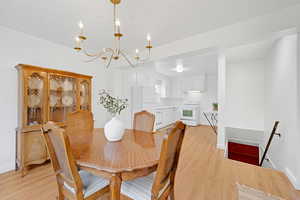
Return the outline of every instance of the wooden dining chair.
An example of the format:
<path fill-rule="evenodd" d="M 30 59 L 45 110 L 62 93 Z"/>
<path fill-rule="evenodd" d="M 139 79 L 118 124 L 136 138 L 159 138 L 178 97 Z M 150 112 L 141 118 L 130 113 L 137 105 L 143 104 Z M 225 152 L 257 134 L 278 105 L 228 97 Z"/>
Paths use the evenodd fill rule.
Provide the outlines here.
<path fill-rule="evenodd" d="M 70 200 L 72 199 L 77 200 L 95 200 L 104 195 L 109 193 L 109 181 L 100 177 L 95 176 L 85 171 L 81 170 L 79 171 L 75 161 L 71 150 L 68 136 L 65 134 L 65 130 L 57 126 L 53 122 L 49 122 L 43 126 L 42 130 L 43 134 L 50 156 L 52 165 L 55 173 L 58 186 L 58 190 L 59 194 L 58 199 L 63 200 L 66 198 Z"/>
<path fill-rule="evenodd" d="M 166 200 L 169 196 L 171 200 L 174 200 L 174 184 L 175 174 L 177 167 L 181 147 L 184 136 L 185 129 L 185 125 L 181 122 L 176 122 L 172 129 L 171 129 L 164 135 L 164 139 L 162 145 L 157 171 L 145 177 L 138 178 L 130 181 L 126 181 L 122 183 L 121 189 L 121 193 L 135 200 Z"/>
<path fill-rule="evenodd" d="M 66 126 L 66 130 L 67 134 L 70 134 L 86 132 L 92 132 L 94 128 L 94 123 L 93 116 L 92 112 L 88 111 L 77 111 L 70 113 L 67 115 Z"/>
<path fill-rule="evenodd" d="M 147 132 L 152 132 L 154 127 L 155 119 L 155 115 L 151 113 L 144 110 L 143 111 L 135 113 L 134 115 L 133 128 L 135 130 Z"/>

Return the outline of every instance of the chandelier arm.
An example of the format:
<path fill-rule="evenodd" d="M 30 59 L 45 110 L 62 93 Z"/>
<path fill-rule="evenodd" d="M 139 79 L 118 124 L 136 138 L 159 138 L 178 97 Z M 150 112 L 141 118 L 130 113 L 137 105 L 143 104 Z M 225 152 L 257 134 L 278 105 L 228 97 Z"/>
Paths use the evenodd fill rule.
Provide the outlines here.
<path fill-rule="evenodd" d="M 115 51 L 113 50 L 115 49 L 109 48 L 105 48 L 105 51 L 107 52 L 110 51 L 113 55 Z"/>
<path fill-rule="evenodd" d="M 133 69 L 135 66 L 128 58 L 124 52 L 120 50 L 120 53 L 130 65 Z"/>
<path fill-rule="evenodd" d="M 112 53 L 109 59 L 109 61 L 106 66 L 107 69 L 110 65 L 114 54 Z"/>
<path fill-rule="evenodd" d="M 104 53 L 102 52 L 101 52 L 93 54 L 88 53 L 86 49 L 82 47 L 83 53 L 87 56 L 91 57 L 95 57 L 100 56 L 98 55 Z"/>
<path fill-rule="evenodd" d="M 103 55 L 103 53 L 99 53 L 98 55 L 94 56 L 92 56 L 93 58 L 89 60 L 88 60 L 84 62 L 88 62 L 86 63 L 94 61 Z"/>
<path fill-rule="evenodd" d="M 149 60 L 150 58 L 150 56 L 147 57 L 139 60 L 142 62 L 145 62 Z"/>

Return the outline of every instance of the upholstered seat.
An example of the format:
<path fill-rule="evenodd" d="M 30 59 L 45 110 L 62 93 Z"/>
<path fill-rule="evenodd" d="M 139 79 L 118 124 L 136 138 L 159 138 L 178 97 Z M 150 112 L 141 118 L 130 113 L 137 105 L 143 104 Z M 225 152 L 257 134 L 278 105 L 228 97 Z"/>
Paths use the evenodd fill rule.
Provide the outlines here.
<path fill-rule="evenodd" d="M 123 182 L 121 188 L 121 193 L 135 200 L 151 200 L 151 192 L 155 176 L 156 173 L 155 172 L 145 177 L 138 178 L 133 180 Z M 165 187 L 160 191 L 159 196 L 162 194 L 167 187 Z M 165 185 L 168 186 L 168 184 Z"/>
<path fill-rule="evenodd" d="M 83 170 L 82 169 L 79 173 L 83 186 L 83 190 L 84 198 L 86 198 L 92 194 L 109 185 L 109 181 L 105 179 L 98 176 L 96 176 L 90 173 Z M 64 187 L 74 194 L 75 194 L 75 189 L 70 186 L 65 182 L 64 185 Z"/>
<path fill-rule="evenodd" d="M 121 193 L 135 200 L 151 200 L 151 191 L 154 179 L 154 173 L 153 173 L 149 175 L 148 176 L 135 179 L 131 181 L 126 181 L 122 183 L 121 189 Z"/>

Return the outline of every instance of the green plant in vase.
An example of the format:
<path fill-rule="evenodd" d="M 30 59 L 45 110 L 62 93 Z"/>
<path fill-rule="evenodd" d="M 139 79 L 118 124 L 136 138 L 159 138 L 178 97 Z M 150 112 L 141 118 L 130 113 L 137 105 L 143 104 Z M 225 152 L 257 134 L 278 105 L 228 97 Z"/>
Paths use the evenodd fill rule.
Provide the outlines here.
<path fill-rule="evenodd" d="M 122 111 L 128 107 L 128 99 L 123 99 L 111 96 L 107 91 L 103 90 L 99 93 L 98 104 L 102 105 L 110 114 L 111 114 L 112 118 L 109 122 L 106 123 L 104 129 L 104 133 L 107 140 L 112 142 L 121 140 L 124 134 L 124 125 L 123 123 L 118 117 Z"/>

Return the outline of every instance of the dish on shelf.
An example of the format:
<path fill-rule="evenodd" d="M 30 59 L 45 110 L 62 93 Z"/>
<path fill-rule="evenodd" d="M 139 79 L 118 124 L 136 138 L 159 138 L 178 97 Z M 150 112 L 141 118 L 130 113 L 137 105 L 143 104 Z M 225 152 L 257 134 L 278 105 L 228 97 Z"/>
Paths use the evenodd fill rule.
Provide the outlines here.
<path fill-rule="evenodd" d="M 73 103 L 73 97 L 68 95 L 66 95 L 62 97 L 62 101 L 63 105 L 67 106 L 71 106 Z"/>
<path fill-rule="evenodd" d="M 29 79 L 28 83 L 28 87 L 31 89 L 40 89 L 38 90 L 42 89 L 43 85 L 43 81 L 39 78 L 37 77 L 33 77 Z"/>
<path fill-rule="evenodd" d="M 72 91 L 73 89 L 73 83 L 67 79 L 63 82 L 62 86 L 64 91 Z"/>
<path fill-rule="evenodd" d="M 40 96 L 33 94 L 34 95 L 29 95 L 28 98 L 28 106 L 32 108 L 38 106 L 39 105 L 41 100 Z"/>
<path fill-rule="evenodd" d="M 49 103 L 50 107 L 55 107 L 58 102 L 58 97 L 53 95 L 50 95 L 50 99 Z"/>
<path fill-rule="evenodd" d="M 53 90 L 57 90 L 60 86 L 59 82 L 57 80 L 53 79 L 51 79 L 50 82 L 50 89 Z"/>
<path fill-rule="evenodd" d="M 81 85 L 80 91 L 81 91 L 82 96 L 85 96 L 87 93 L 87 89 L 85 85 Z"/>

